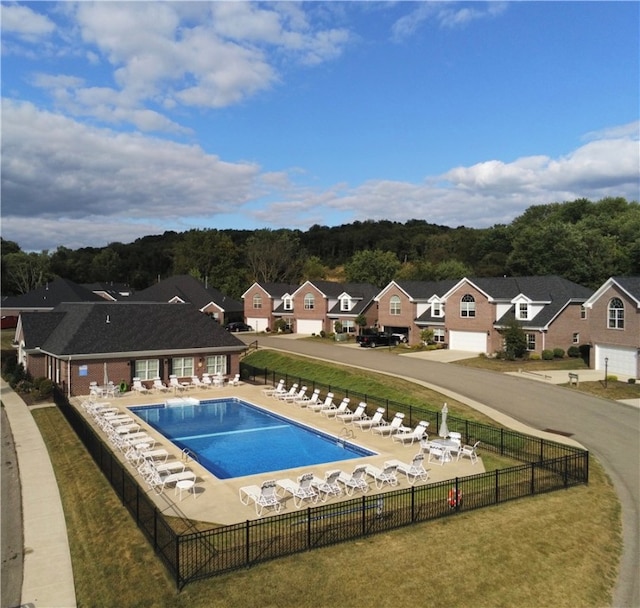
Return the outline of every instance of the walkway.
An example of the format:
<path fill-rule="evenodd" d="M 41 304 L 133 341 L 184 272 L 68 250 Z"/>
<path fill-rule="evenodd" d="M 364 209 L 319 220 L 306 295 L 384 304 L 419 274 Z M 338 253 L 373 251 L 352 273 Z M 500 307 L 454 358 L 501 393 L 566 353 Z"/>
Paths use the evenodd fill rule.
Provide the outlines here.
<path fill-rule="evenodd" d="M 4 380 L 0 379 L 1 397 L 14 439 L 20 478 L 24 541 L 23 575 L 15 569 L 21 564 L 12 564 L 11 576 L 23 576 L 20 604 L 27 606 L 50 608 L 75 608 L 76 601 L 72 566 L 65 519 L 54 471 L 45 445 L 38 428 L 28 407 Z M 20 526 L 20 511 L 15 512 L 16 495 L 11 492 L 6 498 L 3 492 L 2 507 L 2 519 L 13 517 L 13 525 Z M 3 457 L 3 468 L 6 463 Z"/>

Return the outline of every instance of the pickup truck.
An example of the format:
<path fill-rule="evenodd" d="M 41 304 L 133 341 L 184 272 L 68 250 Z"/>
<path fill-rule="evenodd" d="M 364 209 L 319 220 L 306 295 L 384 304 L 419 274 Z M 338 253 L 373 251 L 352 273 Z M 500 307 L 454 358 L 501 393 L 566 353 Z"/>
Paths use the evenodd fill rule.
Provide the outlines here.
<path fill-rule="evenodd" d="M 357 337 L 357 341 L 361 347 L 369 347 L 374 348 L 378 346 L 396 346 L 401 342 L 401 338 L 396 335 L 384 332 L 367 332 L 369 333 L 362 334 Z"/>

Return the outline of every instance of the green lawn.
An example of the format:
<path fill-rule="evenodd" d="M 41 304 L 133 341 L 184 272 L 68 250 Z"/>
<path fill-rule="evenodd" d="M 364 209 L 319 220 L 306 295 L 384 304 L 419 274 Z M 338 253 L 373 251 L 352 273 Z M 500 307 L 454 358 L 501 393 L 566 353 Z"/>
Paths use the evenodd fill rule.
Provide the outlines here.
<path fill-rule="evenodd" d="M 94 607 L 271 607 L 359 607 L 450 606 L 547 608 L 551 607 L 600 607 L 609 605 L 621 548 L 620 508 L 613 488 L 598 462 L 591 459 L 590 484 L 439 520 L 285 558 L 187 586 L 180 594 L 129 516 L 58 410 L 46 407 L 33 413 L 49 448 L 59 484 L 67 520 L 79 606 Z M 382 381 L 391 395 L 410 392 L 407 386 L 389 378 L 357 371 L 357 380 L 377 390 Z M 332 376 L 336 385 L 352 386 L 353 376 L 340 376 L 341 367 L 314 365 L 318 378 Z M 271 359 L 272 367 L 303 364 L 295 358 Z M 411 398 L 419 399 L 425 389 L 411 384 Z M 440 403 L 441 397 L 423 394 L 422 401 Z"/>

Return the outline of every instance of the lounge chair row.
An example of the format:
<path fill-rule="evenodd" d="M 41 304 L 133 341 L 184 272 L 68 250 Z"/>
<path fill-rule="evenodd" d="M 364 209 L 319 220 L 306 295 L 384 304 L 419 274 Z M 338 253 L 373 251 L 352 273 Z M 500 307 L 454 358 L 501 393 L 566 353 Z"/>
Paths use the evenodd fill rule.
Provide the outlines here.
<path fill-rule="evenodd" d="M 156 445 L 156 440 L 151 436 L 129 415 L 105 402 L 101 403 L 88 400 L 81 405 L 93 419 L 97 425 L 105 434 L 114 447 L 123 453 L 126 460 L 136 469 L 148 486 L 158 494 L 162 494 L 166 486 L 176 485 L 176 491 L 180 488 L 180 494 L 184 490 L 192 491 L 195 498 L 195 490 L 196 477 L 195 473 L 187 469 L 185 464 L 179 461 L 169 461 L 169 451 Z"/>
<path fill-rule="evenodd" d="M 271 509 L 278 514 L 288 498 L 293 498 L 293 504 L 297 509 L 306 504 L 315 504 L 320 500 L 324 502 L 331 497 L 338 497 L 342 495 L 352 496 L 357 492 L 367 493 L 370 489 L 368 477 L 371 477 L 377 489 L 382 489 L 385 484 L 394 487 L 399 483 L 397 473 L 405 474 L 411 486 L 418 481 L 428 481 L 429 475 L 423 464 L 424 454 L 418 452 L 408 464 L 399 460 L 386 461 L 381 468 L 371 464 L 356 466 L 351 474 L 338 470 L 328 470 L 322 478 L 312 473 L 306 473 L 298 477 L 296 481 L 286 478 L 278 480 L 268 480 L 259 485 L 244 486 L 239 489 L 239 497 L 242 504 L 249 505 L 253 502 L 258 516 L 262 516 L 266 509 Z"/>
<path fill-rule="evenodd" d="M 165 393 L 171 391 L 176 392 L 180 392 L 195 388 L 202 389 L 206 389 L 214 387 L 223 387 L 225 383 L 225 378 L 220 374 L 213 374 L 203 373 L 201 380 L 197 375 L 193 375 L 189 381 L 182 381 L 175 375 L 170 375 L 168 384 L 166 384 L 158 377 L 154 378 L 150 387 L 143 383 L 140 378 L 134 378 L 131 386 L 131 390 L 142 394 L 147 394 L 153 391 L 157 393 Z M 235 377 L 229 379 L 227 383 L 230 386 L 238 386 L 240 383 L 240 374 L 235 374 Z"/>

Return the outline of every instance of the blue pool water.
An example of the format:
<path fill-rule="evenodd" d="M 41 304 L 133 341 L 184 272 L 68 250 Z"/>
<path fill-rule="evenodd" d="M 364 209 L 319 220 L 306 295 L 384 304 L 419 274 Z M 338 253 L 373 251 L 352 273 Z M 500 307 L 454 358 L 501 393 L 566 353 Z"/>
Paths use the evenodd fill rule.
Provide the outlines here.
<path fill-rule="evenodd" d="M 226 479 L 261 473 L 363 457 L 375 453 L 348 443 L 337 442 L 335 438 L 235 398 L 202 401 L 199 405 L 181 405 L 168 407 L 164 404 L 129 408 L 138 416 L 182 449 L 187 448 L 197 456 L 200 463 L 220 479 Z"/>

